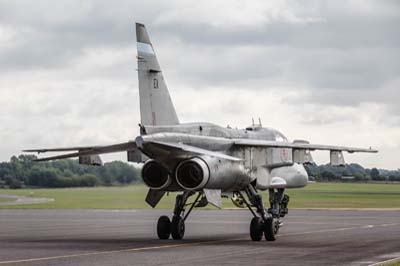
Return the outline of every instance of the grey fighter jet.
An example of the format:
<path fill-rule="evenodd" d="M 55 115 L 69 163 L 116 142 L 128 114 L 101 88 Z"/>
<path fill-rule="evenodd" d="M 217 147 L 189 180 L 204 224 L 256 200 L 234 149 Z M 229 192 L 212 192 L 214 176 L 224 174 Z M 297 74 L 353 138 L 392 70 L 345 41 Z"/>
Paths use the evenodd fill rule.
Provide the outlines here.
<path fill-rule="evenodd" d="M 308 175 L 303 165 L 313 161 L 310 151 L 325 150 L 330 151 L 330 162 L 334 165 L 344 165 L 343 150 L 350 153 L 359 152 L 374 153 L 378 151 L 372 149 L 312 144 L 307 141 L 299 140 L 291 142 L 279 131 L 255 123 L 244 129 L 225 128 L 211 123 L 180 123 L 168 91 L 164 77 L 148 34 L 144 25 L 136 22 L 137 54 L 141 119 L 140 134 L 134 141 L 105 146 L 94 146 L 63 148 L 26 150 L 26 152 L 69 152 L 61 155 L 37 159 L 37 161 L 45 161 L 77 157 L 80 164 L 93 165 L 102 165 L 99 154 L 127 151 L 127 161 L 144 164 L 141 171 L 144 183 L 149 187 L 146 202 L 154 208 L 167 192 L 178 192 L 172 218 L 161 216 L 157 224 L 157 234 L 160 239 L 167 239 L 172 235 L 172 239 L 183 239 L 185 231 L 185 222 L 194 207 L 205 207 L 208 203 L 221 208 L 221 197 L 230 197 L 235 205 L 239 207 L 248 208 L 253 216 L 250 226 L 250 238 L 256 242 L 264 237 L 269 241 L 274 241 L 281 225 L 281 220 L 288 212 L 289 197 L 285 193 L 285 189 L 306 187 L 308 180 Z M 269 191 L 269 205 L 265 206 L 259 191 Z M 194 199 L 192 203 L 186 203 L 192 195 Z"/>

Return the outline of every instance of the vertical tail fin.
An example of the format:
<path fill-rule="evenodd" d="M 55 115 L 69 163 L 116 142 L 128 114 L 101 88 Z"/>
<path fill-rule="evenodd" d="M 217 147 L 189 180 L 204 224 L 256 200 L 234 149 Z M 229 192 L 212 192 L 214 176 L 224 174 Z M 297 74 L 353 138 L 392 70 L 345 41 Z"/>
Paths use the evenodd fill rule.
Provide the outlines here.
<path fill-rule="evenodd" d="M 173 125 L 180 124 L 170 96 L 156 56 L 148 34 L 144 25 L 136 22 L 137 51 L 138 56 L 139 95 L 140 99 L 141 125 Z"/>

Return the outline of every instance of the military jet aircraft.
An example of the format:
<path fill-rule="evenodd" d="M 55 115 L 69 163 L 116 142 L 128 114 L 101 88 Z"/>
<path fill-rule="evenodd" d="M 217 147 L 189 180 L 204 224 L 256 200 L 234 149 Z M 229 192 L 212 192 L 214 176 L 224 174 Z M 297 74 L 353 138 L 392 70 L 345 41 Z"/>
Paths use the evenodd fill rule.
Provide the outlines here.
<path fill-rule="evenodd" d="M 370 149 L 312 144 L 307 141 L 299 140 L 291 142 L 279 131 L 255 123 L 244 129 L 227 128 L 209 123 L 180 123 L 171 99 L 151 41 L 144 25 L 136 22 L 137 53 L 141 122 L 140 127 L 140 135 L 133 141 L 105 146 L 92 146 L 46 149 L 24 150 L 28 152 L 70 152 L 60 155 L 37 159 L 37 161 L 45 161 L 77 157 L 80 164 L 93 165 L 102 165 L 99 154 L 127 151 L 127 161 L 144 164 L 141 171 L 144 183 L 149 187 L 146 202 L 154 208 L 167 192 L 178 192 L 172 217 L 160 216 L 157 225 L 157 234 L 160 239 L 167 239 L 172 235 L 172 239 L 183 239 L 185 231 L 185 222 L 194 207 L 203 207 L 209 203 L 217 207 L 221 207 L 221 197 L 230 197 L 237 207 L 248 208 L 253 216 L 250 225 L 250 236 L 253 241 L 260 241 L 264 236 L 267 241 L 274 241 L 281 226 L 281 220 L 288 212 L 289 197 L 284 193 L 286 189 L 306 187 L 308 180 L 308 176 L 303 164 L 314 162 L 309 151 L 322 150 L 329 150 L 331 165 L 344 165 L 343 150 L 350 153 L 359 152 L 376 153 L 376 150 Z M 269 206 L 265 207 L 259 191 L 269 191 Z M 194 196 L 193 202 L 187 203 L 190 196 Z"/>

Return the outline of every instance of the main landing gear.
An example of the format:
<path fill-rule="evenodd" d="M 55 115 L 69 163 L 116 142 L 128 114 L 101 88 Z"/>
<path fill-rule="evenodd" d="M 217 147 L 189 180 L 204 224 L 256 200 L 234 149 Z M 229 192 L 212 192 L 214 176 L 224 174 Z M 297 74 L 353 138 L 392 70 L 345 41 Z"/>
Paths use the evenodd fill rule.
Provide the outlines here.
<path fill-rule="evenodd" d="M 269 189 L 269 196 L 270 208 L 266 209 L 264 206 L 261 196 L 252 185 L 250 185 L 244 190 L 250 202 L 250 204 L 241 192 L 236 192 L 243 201 L 244 205 L 250 210 L 254 217 L 252 218 L 250 226 L 250 236 L 253 241 L 260 241 L 264 236 L 267 241 L 275 241 L 281 224 L 280 218 L 285 216 L 288 212 L 287 208 L 289 200 L 289 196 L 285 195 L 283 188 L 273 189 Z M 179 240 L 183 238 L 185 233 L 185 221 L 195 206 L 202 207 L 206 205 L 207 201 L 200 200 L 203 193 L 199 192 L 194 202 L 188 204 L 186 203 L 189 197 L 195 194 L 195 192 L 186 191 L 181 194 L 176 196 L 176 200 L 172 220 L 167 216 L 162 216 L 158 219 L 157 228 L 157 234 L 160 239 L 169 239 L 170 234 L 174 240 Z M 185 213 L 185 207 L 190 206 L 186 214 Z M 256 211 L 252 210 L 255 206 Z"/>
<path fill-rule="evenodd" d="M 264 235 L 265 239 L 268 241 L 275 241 L 280 227 L 281 225 L 280 218 L 285 216 L 288 212 L 287 206 L 289 201 L 289 196 L 285 195 L 283 187 L 275 190 L 270 188 L 269 192 L 269 196 L 270 208 L 266 210 L 263 203 L 261 195 L 257 193 L 256 189 L 250 184 L 245 190 L 247 196 L 250 201 L 251 205 L 247 202 L 243 195 L 239 191 L 238 193 L 242 198 L 245 204 L 254 216 L 251 221 L 250 226 L 250 236 L 253 241 L 260 241 Z M 256 209 L 255 213 L 252 207 L 253 205 Z"/>
<path fill-rule="evenodd" d="M 170 235 L 172 235 L 172 239 L 179 240 L 184 237 L 185 229 L 185 221 L 197 203 L 198 203 L 202 193 L 200 192 L 193 203 L 186 204 L 188 198 L 194 194 L 194 192 L 186 191 L 184 193 L 176 196 L 174 211 L 173 216 L 171 221 L 168 216 L 162 216 L 158 219 L 157 228 L 157 234 L 160 239 L 169 239 Z M 185 207 L 190 206 L 190 207 L 185 216 Z"/>

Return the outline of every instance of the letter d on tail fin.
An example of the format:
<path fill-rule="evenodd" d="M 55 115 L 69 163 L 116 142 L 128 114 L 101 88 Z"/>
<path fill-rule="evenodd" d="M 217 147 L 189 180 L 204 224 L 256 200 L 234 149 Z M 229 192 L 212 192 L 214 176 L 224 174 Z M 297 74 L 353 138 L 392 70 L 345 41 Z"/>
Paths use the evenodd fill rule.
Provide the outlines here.
<path fill-rule="evenodd" d="M 148 34 L 144 25 L 136 22 L 136 28 L 138 63 L 139 89 L 140 102 L 141 122 L 142 125 L 174 125 L 179 124 L 178 118 L 167 88 L 164 78 Z"/>

